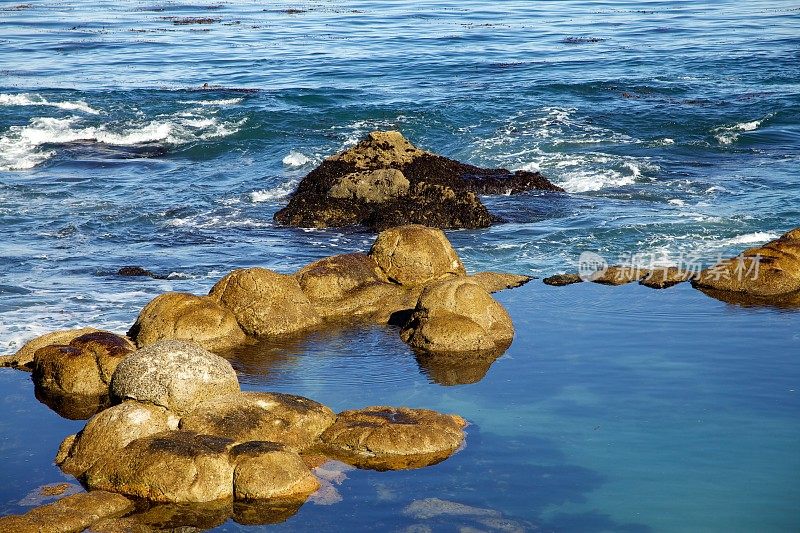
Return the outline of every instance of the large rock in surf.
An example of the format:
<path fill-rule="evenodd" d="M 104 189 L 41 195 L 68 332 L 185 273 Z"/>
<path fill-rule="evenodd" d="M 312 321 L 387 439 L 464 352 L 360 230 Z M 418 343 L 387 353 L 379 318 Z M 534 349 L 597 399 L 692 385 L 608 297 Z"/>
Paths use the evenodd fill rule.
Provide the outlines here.
<path fill-rule="evenodd" d="M 217 397 L 238 393 L 240 389 L 236 373 L 227 360 L 207 351 L 195 344 L 184 341 L 160 341 L 139 350 L 125 359 L 117 368 L 112 378 L 111 385 L 112 396 L 122 400 L 130 399 L 159 405 L 181 415 L 191 410 L 201 402 Z"/>
<path fill-rule="evenodd" d="M 210 350 L 242 343 L 246 338 L 237 321 L 233 312 L 210 297 L 193 295 L 186 293 L 169 292 L 158 296 L 143 308 L 128 334 L 141 347 L 166 339 L 192 341 Z"/>
<path fill-rule="evenodd" d="M 210 297 L 232 311 L 242 329 L 249 335 L 257 337 L 287 335 L 317 326 L 322 320 L 303 291 L 294 276 L 280 274 L 264 268 L 248 268 L 234 271 L 225 276 L 213 286 L 209 294 Z"/>
<path fill-rule="evenodd" d="M 107 456 L 116 455 L 131 442 L 140 438 L 177 428 L 178 418 L 164 407 L 133 401 L 127 401 L 109 408 L 92 417 L 78 434 L 67 437 L 62 443 L 54 462 L 66 473 L 80 477 L 97 462 Z"/>
<path fill-rule="evenodd" d="M 63 533 L 80 532 L 103 519 L 121 516 L 133 510 L 134 506 L 133 502 L 121 495 L 103 491 L 91 491 L 93 492 L 75 494 L 62 498 L 53 503 L 34 508 L 25 514 L 0 517 L 0 531 L 11 533 Z"/>
<path fill-rule="evenodd" d="M 449 276 L 462 276 L 467 274 L 463 264 L 444 233 L 440 230 L 419 225 L 407 225 L 384 230 L 377 236 L 369 254 L 390 280 L 402 285 L 420 285 Z"/>
<path fill-rule="evenodd" d="M 444 414 L 429 410 L 376 406 L 358 410 L 344 411 L 337 416 L 336 422 L 321 435 L 322 449 L 331 456 L 358 467 L 380 470 L 392 470 L 424 467 L 442 461 L 456 451 L 463 441 L 466 422 L 460 416 Z"/>
<path fill-rule="evenodd" d="M 34 338 L 28 341 L 12 356 L 3 361 L 5 366 L 13 366 L 25 370 L 31 370 L 34 357 L 37 350 L 46 346 L 53 345 L 64 345 L 68 344 L 75 338 L 85 334 L 100 331 L 96 328 L 81 328 L 55 331 Z"/>
<path fill-rule="evenodd" d="M 453 278 L 427 286 L 423 291 L 409 322 L 402 330 L 401 337 L 415 349 L 432 353 L 493 352 L 505 350 L 512 341 L 514 334 L 514 328 L 510 317 L 503 307 L 482 287 L 468 278 Z"/>
<path fill-rule="evenodd" d="M 252 441 L 271 441 L 285 445 L 290 449 L 301 450 L 309 447 L 335 420 L 335 414 L 328 407 L 304 397 L 277 393 L 244 392 L 239 394 L 220 397 L 203 402 L 181 419 L 180 425 L 181 429 L 228 438 L 237 443 Z"/>
<path fill-rule="evenodd" d="M 481 202 L 478 195 L 518 193 L 531 190 L 564 191 L 539 173 L 475 167 L 421 150 L 412 144 L 397 131 L 371 132 L 357 145 L 337 155 L 328 158 L 302 180 L 287 206 L 276 213 L 275 220 L 281 224 L 304 227 L 327 227 L 361 225 L 377 229 L 413 223 L 442 228 L 471 228 L 488 227 L 496 220 Z"/>
<path fill-rule="evenodd" d="M 122 360 L 137 348 L 128 339 L 108 332 L 98 331 L 84 334 L 73 339 L 67 344 L 54 344 L 42 347 L 35 352 L 33 363 L 33 380 L 37 387 L 50 394 L 99 396 L 108 394 L 108 389 L 113 373 Z"/>
<path fill-rule="evenodd" d="M 736 294 L 743 304 L 749 299 L 753 303 L 780 303 L 787 300 L 796 299 L 794 293 L 800 292 L 800 227 L 786 233 L 779 238 L 762 246 L 748 249 L 736 257 L 727 259 L 701 272 L 693 282 L 694 286 L 714 296 L 714 292 Z"/>

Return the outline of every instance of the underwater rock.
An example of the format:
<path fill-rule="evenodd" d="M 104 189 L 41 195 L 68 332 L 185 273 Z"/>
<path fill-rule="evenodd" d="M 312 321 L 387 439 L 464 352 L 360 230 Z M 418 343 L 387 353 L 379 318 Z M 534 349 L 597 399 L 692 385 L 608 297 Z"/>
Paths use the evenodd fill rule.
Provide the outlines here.
<path fill-rule="evenodd" d="M 140 438 L 177 428 L 178 418 L 166 409 L 155 405 L 131 401 L 127 401 L 103 411 L 91 418 L 79 434 L 67 437 L 60 446 L 55 462 L 65 473 L 80 477 L 98 461 L 107 456 L 117 454 L 131 442 Z"/>
<path fill-rule="evenodd" d="M 513 520 L 505 517 L 497 510 L 482 508 L 437 498 L 426 498 L 413 501 L 403 509 L 403 514 L 417 520 L 423 520 L 423 524 L 415 524 L 404 530 L 408 532 L 454 530 L 464 533 L 469 532 L 487 532 L 520 533 L 541 529 L 534 524 Z"/>
<path fill-rule="evenodd" d="M 514 338 L 514 328 L 510 317 L 503 307 L 482 287 L 466 278 L 454 278 L 427 286 L 422 293 L 410 320 L 401 332 L 401 338 L 415 349 L 431 353 L 449 353 L 505 350 Z"/>
<path fill-rule="evenodd" d="M 97 332 L 101 330 L 86 327 L 88 328 L 82 328 L 56 331 L 45 334 L 32 339 L 27 342 L 10 358 L 4 362 L 5 366 L 13 366 L 25 370 L 32 370 L 32 365 L 35 353 L 39 349 L 51 345 L 63 345 L 68 344 L 75 338 L 88 333 Z"/>
<path fill-rule="evenodd" d="M 779 238 L 759 247 L 747 249 L 738 256 L 724 260 L 700 273 L 692 282 L 693 286 L 702 290 L 722 291 L 739 294 L 755 304 L 788 299 L 789 295 L 800 291 L 800 227 L 786 233 Z"/>
<path fill-rule="evenodd" d="M 205 502 L 233 498 L 233 465 L 229 459 L 228 449 L 232 443 L 230 440 L 186 431 L 166 431 L 134 440 L 124 447 L 119 453 L 108 455 L 95 463 L 85 474 L 84 481 L 92 489 L 107 490 L 158 502 Z"/>
<path fill-rule="evenodd" d="M 429 410 L 376 406 L 358 410 L 352 410 L 339 413 L 335 422 L 321 436 L 321 449 L 332 457 L 361 468 L 380 470 L 392 470 L 424 467 L 444 460 L 457 450 L 464 440 L 465 420 L 456 415 L 448 415 Z"/>
<path fill-rule="evenodd" d="M 122 400 L 131 399 L 162 406 L 180 415 L 192 410 L 198 404 L 213 398 L 239 392 L 239 383 L 235 372 L 228 361 L 205 350 L 196 344 L 183 341 L 165 340 L 146 346 L 126 358 L 117 368 L 112 378 L 111 385 L 112 396 Z"/>
<path fill-rule="evenodd" d="M 385 230 L 378 235 L 369 253 L 390 280 L 402 285 L 420 285 L 452 275 L 467 275 L 463 264 L 444 233 L 440 230 L 419 225 L 406 225 Z"/>
<path fill-rule="evenodd" d="M 304 502 L 306 498 L 320 487 L 319 483 L 301 457 L 296 453 L 277 443 L 261 441 L 254 441 L 237 445 L 231 449 L 231 458 L 235 465 L 233 476 L 234 495 L 237 500 L 282 500 L 299 499 Z"/>
<path fill-rule="evenodd" d="M 224 277 L 212 287 L 209 296 L 232 311 L 242 329 L 248 334 L 254 336 L 277 336 L 295 333 L 319 325 L 321 319 L 294 276 L 280 274 L 264 268 L 247 268 L 233 271 Z"/>
<path fill-rule="evenodd" d="M 102 491 L 93 491 L 67 496 L 53 503 L 35 508 L 23 515 L 16 515 L 0 517 L 0 531 L 18 533 L 65 533 L 80 532 L 102 519 L 110 517 L 120 516 L 130 511 L 134 508 L 133 502 L 121 495 Z"/>
<path fill-rule="evenodd" d="M 186 293 L 170 292 L 156 297 L 143 308 L 128 334 L 140 348 L 158 341 L 167 339 L 193 341 L 206 349 L 212 350 L 244 342 L 246 338 L 233 313 L 213 299 L 206 296 L 198 296 Z"/>
<path fill-rule="evenodd" d="M 304 397 L 287 394 L 251 392 L 243 392 L 238 394 L 220 397 L 201 403 L 181 419 L 180 428 L 200 433 L 225 437 L 237 443 L 252 441 L 271 441 L 285 445 L 289 449 L 302 450 L 310 446 L 335 420 L 336 416 L 328 407 Z"/>
<path fill-rule="evenodd" d="M 571 273 L 569 274 L 563 273 L 561 274 L 557 274 L 543 279 L 543 283 L 553 286 L 564 286 L 572 284 L 584 282 L 580 275 Z"/>
<path fill-rule="evenodd" d="M 487 271 L 488 272 L 481 272 L 467 276 L 467 279 L 479 285 L 485 290 L 490 293 L 498 292 L 503 290 L 517 288 L 527 283 L 533 279 L 531 276 L 512 274 L 508 273 Z"/>
<path fill-rule="evenodd" d="M 363 225 L 377 230 L 404 224 L 420 224 L 442 228 L 472 228 L 487 227 L 496 221 L 481 202 L 478 195 L 518 193 L 533 190 L 564 191 L 537 172 L 479 168 L 424 151 L 413 145 L 397 131 L 374 131 L 356 145 L 341 153 L 330 157 L 305 177 L 291 197 L 288 205 L 275 214 L 276 223 L 304 227 L 326 227 Z"/>
<path fill-rule="evenodd" d="M 650 288 L 659 289 L 669 288 L 680 283 L 688 281 L 692 278 L 692 274 L 687 270 L 677 267 L 660 267 L 653 269 L 643 278 L 638 282 L 642 285 Z"/>
<path fill-rule="evenodd" d="M 99 396 L 108 394 L 109 383 L 113 373 L 122 360 L 137 349 L 129 339 L 102 330 L 77 336 L 66 345 L 52 344 L 38 349 L 35 353 L 33 363 L 33 379 L 36 387 L 50 394 Z"/>

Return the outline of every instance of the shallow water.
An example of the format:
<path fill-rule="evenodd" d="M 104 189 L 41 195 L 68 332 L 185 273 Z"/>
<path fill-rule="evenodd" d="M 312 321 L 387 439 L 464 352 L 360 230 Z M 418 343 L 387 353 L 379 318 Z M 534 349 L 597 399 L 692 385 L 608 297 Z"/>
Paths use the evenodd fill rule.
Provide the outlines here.
<path fill-rule="evenodd" d="M 308 231 L 275 227 L 271 220 L 299 179 L 315 165 L 372 129 L 396 128 L 422 147 L 474 164 L 540 170 L 569 193 L 486 198 L 487 205 L 509 222 L 485 230 L 448 233 L 469 270 L 502 269 L 537 275 L 573 270 L 580 251 L 597 251 L 613 262 L 637 253 L 644 262 L 706 264 L 800 225 L 800 15 L 795 2 L 378 2 L 225 3 L 44 1 L 0 7 L 0 350 L 9 353 L 35 334 L 79 324 L 125 331 L 146 301 L 167 289 L 204 293 L 224 272 L 256 264 L 288 272 L 324 255 L 368 248 L 375 236 L 356 230 Z M 556 290 L 536 282 L 499 297 L 508 306 L 519 332 L 515 344 L 476 384 L 446 387 L 433 382 L 392 331 L 379 328 L 330 333 L 235 364 L 246 388 L 302 393 L 339 409 L 384 402 L 455 411 L 471 420 L 466 450 L 430 469 L 399 473 L 348 472 L 337 505 L 305 505 L 284 529 L 402 527 L 414 521 L 401 512 L 412 499 L 433 496 L 493 509 L 546 530 L 584 531 L 784 531 L 800 529 L 797 396 L 800 315 L 788 311 L 731 307 L 682 287 L 662 292 L 583 285 Z M 33 488 L 62 477 L 51 463 L 59 440 L 82 424 L 61 419 L 34 400 L 27 375 L 2 371 L 6 415 L 0 423 L 0 512 L 20 512 L 18 504 Z M 167 280 L 117 277 L 116 269 L 132 263 L 171 277 Z M 208 24 L 177 24 L 182 16 L 211 18 Z"/>

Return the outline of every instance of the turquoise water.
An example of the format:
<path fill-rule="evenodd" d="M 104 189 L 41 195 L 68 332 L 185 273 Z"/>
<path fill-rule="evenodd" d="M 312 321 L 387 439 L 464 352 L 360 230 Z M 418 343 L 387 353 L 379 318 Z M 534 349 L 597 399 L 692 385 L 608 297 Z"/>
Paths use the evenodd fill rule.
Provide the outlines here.
<path fill-rule="evenodd" d="M 800 225 L 800 13 L 795 2 L 332 2 L 264 3 L 40 1 L 0 7 L 0 352 L 12 352 L 29 337 L 57 328 L 88 324 L 124 332 L 148 299 L 168 289 L 204 293 L 224 272 L 255 264 L 287 272 L 328 254 L 367 249 L 375 236 L 358 230 L 307 231 L 275 227 L 271 218 L 301 177 L 322 160 L 374 129 L 398 129 L 418 145 L 473 164 L 540 170 L 569 193 L 489 198 L 486 203 L 509 222 L 485 230 L 448 233 L 469 270 L 502 269 L 540 276 L 573 269 L 581 251 L 597 251 L 612 261 L 637 253 L 644 263 L 711 262 Z M 340 332 L 235 362 L 246 388 L 304 393 L 339 410 L 382 402 L 455 411 L 471 420 L 467 448 L 440 466 L 399 473 L 348 472 L 335 505 L 308 504 L 281 527 L 289 530 L 399 528 L 415 522 L 401 511 L 415 498 L 437 497 L 499 511 L 526 526 L 559 531 L 791 531 L 800 529 L 799 313 L 729 307 L 682 286 L 668 291 L 579 285 L 556 290 L 536 282 L 501 296 L 519 332 L 513 347 L 476 384 L 446 387 L 431 381 L 393 331 L 379 328 Z M 50 464 L 61 437 L 80 428 L 34 401 L 28 375 L 2 371 L 4 416 L 0 422 L 0 513 L 22 512 L 24 497 L 40 485 L 64 477 Z M 117 268 L 136 264 L 170 277 L 166 280 L 117 277 Z M 212 19 L 208 24 L 175 24 L 186 16 Z"/>

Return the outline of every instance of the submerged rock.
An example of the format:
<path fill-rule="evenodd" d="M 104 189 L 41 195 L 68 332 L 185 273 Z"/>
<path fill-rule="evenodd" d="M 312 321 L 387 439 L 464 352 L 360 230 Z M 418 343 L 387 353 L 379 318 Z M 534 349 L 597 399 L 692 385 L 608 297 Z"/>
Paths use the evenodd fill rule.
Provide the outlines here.
<path fill-rule="evenodd" d="M 158 296 L 146 305 L 142 310 L 128 333 L 140 348 L 158 341 L 167 339 L 192 341 L 207 349 L 211 350 L 241 343 L 246 340 L 245 334 L 240 327 L 233 312 L 210 297 L 198 296 L 186 293 L 169 292 Z"/>
<path fill-rule="evenodd" d="M 100 331 L 96 328 L 83 328 L 64 330 L 59 330 L 42 335 L 28 341 L 10 358 L 3 363 L 7 366 L 13 366 L 25 370 L 32 370 L 32 364 L 36 351 L 46 346 L 53 345 L 63 345 L 68 344 L 75 338 L 88 333 L 92 333 Z"/>
<path fill-rule="evenodd" d="M 357 467 L 381 470 L 419 468 L 440 462 L 451 455 L 463 443 L 466 423 L 461 417 L 428 410 L 378 406 L 339 413 L 335 422 L 321 435 L 322 449 L 330 456 Z"/>
<path fill-rule="evenodd" d="M 111 395 L 121 400 L 131 399 L 150 403 L 164 407 L 178 414 L 183 414 L 191 410 L 202 401 L 239 392 L 239 383 L 235 372 L 228 361 L 190 342 L 169 340 L 157 342 L 139 350 L 120 363 L 111 380 Z"/>
<path fill-rule="evenodd" d="M 379 234 L 370 251 L 370 255 L 389 279 L 402 285 L 421 285 L 444 277 L 462 275 L 466 274 L 463 264 L 444 233 L 440 230 L 419 225 L 409 225 L 387 229 Z"/>
<path fill-rule="evenodd" d="M 248 334 L 256 337 L 286 335 L 306 330 L 319 324 L 321 319 L 294 276 L 280 274 L 264 268 L 247 268 L 233 271 L 224 277 L 212 287 L 209 296 L 232 311 L 241 328 Z"/>
<path fill-rule="evenodd" d="M 102 491 L 93 491 L 64 497 L 56 502 L 35 508 L 23 515 L 16 515 L 0 517 L 0 531 L 18 533 L 79 533 L 102 519 L 111 517 L 120 516 L 134 509 L 134 503 L 121 495 Z"/>
<path fill-rule="evenodd" d="M 33 379 L 36 386 L 49 394 L 102 396 L 107 395 L 112 374 L 123 359 L 137 348 L 126 338 L 107 332 L 97 331 L 78 336 L 65 345 L 55 344 L 42 347 L 35 352 L 33 363 Z"/>
<path fill-rule="evenodd" d="M 237 443 L 252 441 L 271 441 L 285 445 L 288 449 L 301 450 L 309 447 L 335 420 L 335 414 L 328 407 L 304 397 L 286 394 L 274 393 L 245 392 L 217 398 L 202 403 L 182 418 L 180 424 L 181 429 L 228 438 Z"/>
<path fill-rule="evenodd" d="M 275 220 L 282 224 L 305 227 L 321 227 L 363 225 L 376 229 L 413 223 L 442 228 L 470 228 L 487 227 L 496 220 L 481 202 L 478 194 L 511 194 L 533 190 L 564 191 L 538 173 L 474 167 L 424 151 L 413 145 L 397 131 L 371 132 L 357 145 L 337 155 L 328 158 L 302 180 L 287 206 L 276 213 Z"/>
<path fill-rule="evenodd" d="M 703 271 L 692 282 L 695 287 L 704 290 L 738 293 L 742 300 L 749 300 L 754 304 L 776 302 L 790 300 L 793 293 L 800 292 L 800 227 L 788 232 L 777 239 L 762 246 L 748 249 L 736 257 L 727 259 Z"/>

